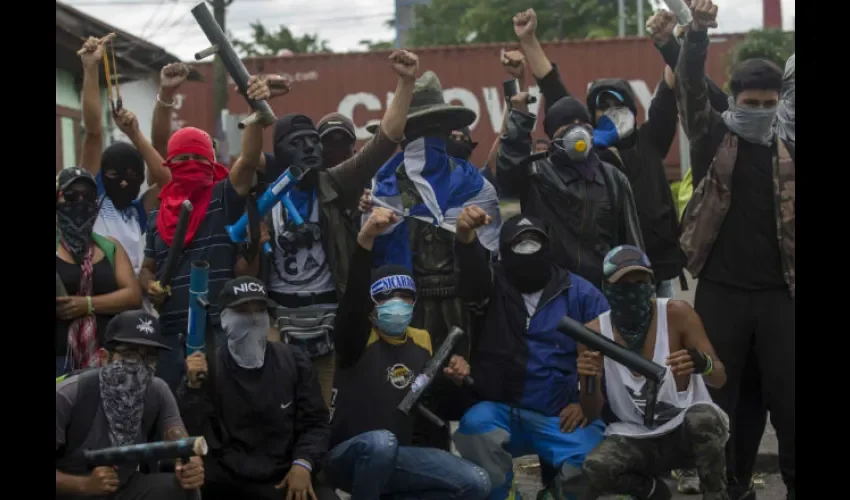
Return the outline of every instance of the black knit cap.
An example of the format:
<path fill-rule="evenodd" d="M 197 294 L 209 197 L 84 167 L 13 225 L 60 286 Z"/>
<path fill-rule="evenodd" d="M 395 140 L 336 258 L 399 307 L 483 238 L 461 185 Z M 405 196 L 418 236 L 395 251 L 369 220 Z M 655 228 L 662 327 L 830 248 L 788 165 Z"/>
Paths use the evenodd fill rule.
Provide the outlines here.
<path fill-rule="evenodd" d="M 317 128 L 312 120 L 307 115 L 291 113 L 283 116 L 275 123 L 273 138 L 274 144 L 277 144 L 293 133 L 301 131 L 312 131 L 318 134 Z"/>
<path fill-rule="evenodd" d="M 591 123 L 591 119 L 590 114 L 587 108 L 582 102 L 570 97 L 562 97 L 550 106 L 545 112 L 544 125 L 544 131 L 550 139 L 559 128 L 565 125 L 572 124 L 577 120 L 581 123 Z"/>

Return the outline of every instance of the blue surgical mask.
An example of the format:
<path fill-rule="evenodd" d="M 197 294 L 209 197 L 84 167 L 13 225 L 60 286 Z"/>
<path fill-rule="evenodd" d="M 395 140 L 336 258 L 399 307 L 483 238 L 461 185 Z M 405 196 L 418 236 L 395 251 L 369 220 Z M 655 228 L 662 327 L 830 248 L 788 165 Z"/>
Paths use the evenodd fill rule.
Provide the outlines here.
<path fill-rule="evenodd" d="M 400 336 L 404 334 L 412 318 L 414 306 L 401 299 L 396 298 L 387 301 L 377 306 L 377 328 L 383 333 L 390 336 Z"/>

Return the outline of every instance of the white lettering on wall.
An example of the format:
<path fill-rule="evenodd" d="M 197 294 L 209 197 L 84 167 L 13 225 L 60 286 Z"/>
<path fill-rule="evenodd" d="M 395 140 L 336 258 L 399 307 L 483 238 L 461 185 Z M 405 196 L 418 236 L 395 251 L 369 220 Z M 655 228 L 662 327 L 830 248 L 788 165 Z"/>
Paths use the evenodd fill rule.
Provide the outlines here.
<path fill-rule="evenodd" d="M 480 123 L 486 123 L 494 133 L 499 134 L 506 109 L 506 105 L 500 89 L 496 87 L 482 87 L 480 97 L 468 89 L 456 87 L 444 90 L 444 97 L 447 102 L 462 105 L 470 109 L 476 113 L 477 119 L 469 128 L 474 131 Z M 387 108 L 392 101 L 393 93 L 388 91 L 383 106 L 377 95 L 366 92 L 360 92 L 346 95 L 339 104 L 337 111 L 355 121 L 355 131 L 358 139 L 367 140 L 371 135 L 366 128 L 370 125 L 376 125 L 381 121 L 375 118 L 359 124 L 354 117 L 359 106 L 368 111 L 381 111 Z M 645 81 L 641 80 L 630 80 L 630 84 L 637 99 L 643 107 L 647 116 L 652 96 Z M 539 88 L 531 85 L 528 89 L 529 94 L 537 98 L 537 102 L 529 106 L 529 111 L 534 114 L 541 111 L 540 106 L 542 98 Z M 482 116 L 482 112 L 486 112 L 486 118 Z"/>

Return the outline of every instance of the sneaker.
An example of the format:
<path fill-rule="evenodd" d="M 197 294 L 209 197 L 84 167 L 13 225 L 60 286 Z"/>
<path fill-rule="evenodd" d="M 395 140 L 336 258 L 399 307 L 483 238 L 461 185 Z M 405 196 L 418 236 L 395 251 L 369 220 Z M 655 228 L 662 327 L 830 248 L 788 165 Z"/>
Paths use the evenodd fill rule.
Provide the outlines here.
<path fill-rule="evenodd" d="M 680 493 L 687 494 L 697 494 L 701 492 L 699 477 L 695 469 L 681 469 L 673 471 L 673 477 L 677 479 L 677 488 Z"/>

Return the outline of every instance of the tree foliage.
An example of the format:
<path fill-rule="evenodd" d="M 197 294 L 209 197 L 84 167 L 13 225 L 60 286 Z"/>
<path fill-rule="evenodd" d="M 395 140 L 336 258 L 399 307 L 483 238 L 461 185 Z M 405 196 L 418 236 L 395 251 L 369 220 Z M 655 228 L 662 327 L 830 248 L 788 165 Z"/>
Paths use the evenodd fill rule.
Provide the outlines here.
<path fill-rule="evenodd" d="M 305 53 L 332 52 L 326 40 L 320 39 L 318 34 L 306 34 L 299 37 L 294 36 L 286 26 L 280 25 L 276 31 L 269 31 L 259 20 L 250 25 L 252 31 L 251 40 L 247 41 L 233 39 L 232 43 L 236 51 L 243 57 L 266 56 L 273 56 L 284 50 L 289 50 L 295 53 Z"/>
<path fill-rule="evenodd" d="M 543 41 L 561 39 L 579 39 L 597 37 L 616 36 L 618 32 L 617 0 L 433 0 L 428 5 L 415 5 L 415 23 L 409 34 L 409 46 L 457 45 L 471 43 L 503 43 L 516 41 L 511 19 L 516 13 L 534 7 L 538 17 L 537 37 Z M 629 0 L 626 4 L 626 35 L 637 35 L 635 2 Z M 644 4 L 644 23 L 653 12 L 650 0 L 642 0 Z"/>
<path fill-rule="evenodd" d="M 744 40 L 738 44 L 730 54 L 728 65 L 730 70 L 740 62 L 748 59 L 759 58 L 770 60 L 784 69 L 786 61 L 795 51 L 795 33 L 774 29 L 754 30 L 749 32 Z"/>
<path fill-rule="evenodd" d="M 361 47 L 367 51 L 372 51 L 389 50 L 394 48 L 394 41 L 373 41 L 368 39 L 366 40 L 362 40 L 358 42 Z"/>

